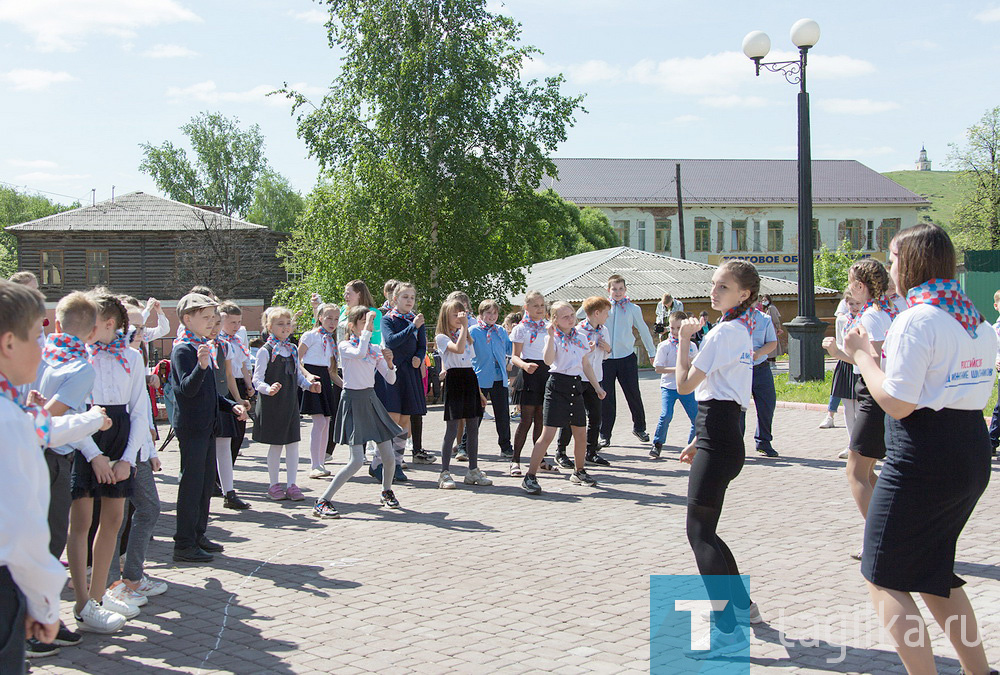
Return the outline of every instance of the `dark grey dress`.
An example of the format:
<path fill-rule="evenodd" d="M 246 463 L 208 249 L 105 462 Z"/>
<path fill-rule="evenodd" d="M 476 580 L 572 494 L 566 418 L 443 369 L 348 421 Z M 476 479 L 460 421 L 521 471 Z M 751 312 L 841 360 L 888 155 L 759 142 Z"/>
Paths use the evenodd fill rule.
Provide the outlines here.
<path fill-rule="evenodd" d="M 277 382 L 281 384 L 281 388 L 273 397 L 261 394 L 256 397 L 256 418 L 252 434 L 253 441 L 270 445 L 284 445 L 300 441 L 300 419 L 298 395 L 298 376 L 296 362 L 293 356 L 273 356 L 273 346 L 266 344 L 261 348 L 268 352 L 268 362 L 264 379 L 268 386 Z"/>

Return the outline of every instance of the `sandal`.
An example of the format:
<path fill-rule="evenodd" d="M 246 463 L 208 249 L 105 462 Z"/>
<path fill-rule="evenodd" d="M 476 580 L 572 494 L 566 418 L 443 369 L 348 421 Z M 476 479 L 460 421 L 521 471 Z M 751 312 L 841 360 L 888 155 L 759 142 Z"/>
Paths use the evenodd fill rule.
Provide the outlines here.
<path fill-rule="evenodd" d="M 510 463 L 509 474 L 512 477 L 521 477 L 523 474 L 520 465 L 517 463 Z"/>
<path fill-rule="evenodd" d="M 539 470 L 545 472 L 559 473 L 557 468 L 553 464 L 549 463 L 547 459 L 543 459 L 539 467 Z"/>

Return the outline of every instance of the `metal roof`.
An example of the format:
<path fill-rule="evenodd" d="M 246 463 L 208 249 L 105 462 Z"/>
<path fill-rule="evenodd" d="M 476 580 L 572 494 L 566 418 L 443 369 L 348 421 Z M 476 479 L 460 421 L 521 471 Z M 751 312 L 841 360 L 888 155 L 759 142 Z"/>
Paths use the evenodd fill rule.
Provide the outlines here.
<path fill-rule="evenodd" d="M 133 192 L 87 207 L 82 207 L 20 224 L 7 227 L 7 231 L 18 232 L 128 231 L 184 231 L 203 228 L 207 223 L 216 228 L 235 230 L 267 230 L 268 228 L 224 215 L 207 209 L 140 192 Z"/>
<path fill-rule="evenodd" d="M 676 206 L 675 165 L 681 164 L 682 198 L 686 206 L 698 204 L 729 205 L 797 204 L 797 160 L 561 158 L 553 160 L 558 170 L 558 178 L 545 177 L 541 188 L 551 188 L 566 200 L 583 205 L 645 205 Z M 855 160 L 814 160 L 812 164 L 813 178 L 813 201 L 817 204 L 894 204 L 921 205 L 930 204 L 927 200 Z"/>
<path fill-rule="evenodd" d="M 526 268 L 526 290 L 537 290 L 543 293 L 548 301 L 560 300 L 578 302 L 595 295 L 606 295 L 607 278 L 613 274 L 621 274 L 626 280 L 629 299 L 637 302 L 661 300 L 663 293 L 670 292 L 676 299 L 708 298 L 711 290 L 711 278 L 718 266 L 679 259 L 626 247 L 618 247 L 578 254 L 570 257 L 542 262 Z M 775 297 L 796 296 L 798 292 L 796 282 L 771 277 L 761 276 L 761 292 Z M 816 296 L 838 295 L 837 290 L 815 286 Z M 510 303 L 516 305 L 523 304 L 524 292 L 509 298 Z"/>

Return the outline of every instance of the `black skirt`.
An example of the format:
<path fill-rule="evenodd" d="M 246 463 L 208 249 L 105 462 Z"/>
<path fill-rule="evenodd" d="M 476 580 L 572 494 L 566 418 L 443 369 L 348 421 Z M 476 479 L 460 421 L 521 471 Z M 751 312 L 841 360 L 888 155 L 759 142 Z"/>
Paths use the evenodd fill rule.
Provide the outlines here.
<path fill-rule="evenodd" d="M 532 374 L 522 370 L 519 374 L 514 386 L 513 403 L 517 405 L 539 406 L 544 404 L 545 390 L 549 374 L 549 367 L 541 360 L 525 359 L 526 362 L 538 364 L 538 368 Z"/>
<path fill-rule="evenodd" d="M 80 451 L 76 450 L 74 454 L 70 486 L 71 484 L 71 499 L 90 498 L 129 498 L 132 493 L 132 476 L 134 476 L 134 466 L 129 479 L 112 484 L 103 484 L 98 482 L 90 463 Z M 93 438 L 99 449 L 112 461 L 120 460 L 127 448 L 131 425 L 129 412 L 126 405 L 104 406 L 107 415 L 112 421 L 112 425 L 108 430 L 95 433 Z"/>
<path fill-rule="evenodd" d="M 386 383 L 384 394 L 382 399 L 388 412 L 404 415 L 425 415 L 427 411 L 425 393 L 419 367 L 414 368 L 408 358 L 404 363 L 396 363 L 396 381 L 392 384 Z"/>
<path fill-rule="evenodd" d="M 831 396 L 846 400 L 853 400 L 855 397 L 855 388 L 859 376 L 853 373 L 853 365 L 844 361 L 838 361 L 834 371 L 831 386 Z"/>
<path fill-rule="evenodd" d="M 695 422 L 697 451 L 691 465 L 687 497 L 689 505 L 721 509 L 729 483 L 739 475 L 745 463 L 745 446 L 741 427 L 742 409 L 738 402 L 727 400 L 698 401 L 698 411 Z"/>
<path fill-rule="evenodd" d="M 859 376 L 855 390 L 855 396 L 857 403 L 856 420 L 851 434 L 849 446 L 850 450 L 870 459 L 882 459 L 886 456 L 885 433 L 885 414 L 871 395 L 862 377 Z"/>
<path fill-rule="evenodd" d="M 314 393 L 307 390 L 303 390 L 300 405 L 300 413 L 306 415 L 320 415 L 332 417 L 336 414 L 336 403 L 333 386 L 328 367 L 319 365 L 303 364 L 306 371 L 318 377 L 322 388 L 321 393 Z"/>
<path fill-rule="evenodd" d="M 878 586 L 898 591 L 926 593 L 950 598 L 950 590 L 966 583 L 954 573 L 957 539 L 989 482 L 991 470 L 991 447 L 982 411 L 946 409 L 936 411 L 919 408 L 902 420 L 888 419 L 886 423 L 888 452 L 873 493 L 866 521 L 862 573 L 867 580 Z"/>
<path fill-rule="evenodd" d="M 551 373 L 547 379 L 543 408 L 543 425 L 547 427 L 555 427 L 561 429 L 568 426 L 586 427 L 586 410 L 583 395 L 583 384 L 581 376 L 574 376 L 557 373 Z"/>
<path fill-rule="evenodd" d="M 463 419 L 478 418 L 483 414 L 483 409 L 478 379 L 473 368 L 464 367 L 460 368 L 451 368 L 446 371 L 444 393 L 444 421 Z"/>

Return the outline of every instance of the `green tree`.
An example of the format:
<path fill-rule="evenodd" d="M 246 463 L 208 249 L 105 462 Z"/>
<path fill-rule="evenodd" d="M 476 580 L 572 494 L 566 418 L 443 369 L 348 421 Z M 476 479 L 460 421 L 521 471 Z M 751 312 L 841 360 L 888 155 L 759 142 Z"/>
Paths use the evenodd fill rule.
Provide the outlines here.
<path fill-rule="evenodd" d="M 978 123 L 967 129 L 967 144 L 964 148 L 954 144 L 950 145 L 949 164 L 956 169 L 972 184 L 972 190 L 960 203 L 956 210 L 953 232 L 957 244 L 962 250 L 977 249 L 1000 249 L 1000 105 L 986 112 Z"/>
<path fill-rule="evenodd" d="M 79 203 L 65 206 L 54 202 L 43 196 L 23 193 L 11 187 L 0 186 L 0 277 L 7 278 L 16 271 L 18 262 L 16 240 L 12 234 L 6 232 L 6 227 L 41 218 L 74 208 L 79 208 Z"/>
<path fill-rule="evenodd" d="M 620 246 L 620 242 L 607 216 L 601 211 L 592 207 L 584 207 L 580 213 L 580 221 L 578 227 L 584 239 L 596 250 Z"/>
<path fill-rule="evenodd" d="M 297 219 L 305 208 L 305 201 L 284 177 L 275 172 L 268 170 L 262 176 L 257 184 L 252 204 L 246 216 L 247 220 L 255 224 L 264 225 L 276 231 L 289 232 L 294 228 Z"/>
<path fill-rule="evenodd" d="M 142 143 L 143 158 L 139 168 L 154 179 L 157 187 L 172 199 L 186 203 L 218 206 L 225 215 L 243 217 L 249 212 L 259 182 L 268 166 L 263 153 L 264 141 L 257 124 L 245 130 L 240 128 L 238 119 L 225 117 L 218 113 L 205 112 L 194 117 L 180 129 L 189 140 L 195 156 L 193 160 L 189 159 L 186 151 L 168 141 L 158 146 Z"/>
<path fill-rule="evenodd" d="M 817 285 L 842 291 L 846 290 L 848 281 L 848 272 L 853 263 L 865 256 L 861 252 L 853 249 L 849 240 L 844 239 L 835 251 L 831 251 L 825 244 L 821 245 L 818 256 L 814 263 L 814 280 Z"/>
<path fill-rule="evenodd" d="M 510 18 L 487 11 L 483 0 L 327 0 L 331 18 L 328 27 L 330 45 L 343 53 L 341 71 L 317 108 L 298 92 L 281 90 L 293 100 L 299 135 L 325 172 L 328 182 L 311 196 L 302 223 L 286 249 L 288 269 L 306 275 L 295 289 L 336 287 L 355 276 L 376 284 L 390 276 L 411 278 L 431 307 L 456 287 L 473 297 L 502 297 L 524 285 L 520 267 L 542 259 L 553 247 L 549 237 L 551 226 L 523 216 L 539 206 L 534 193 L 544 175 L 556 173 L 548 155 L 565 139 L 582 99 L 561 94 L 562 77 L 521 81 L 522 62 L 537 50 L 520 43 L 520 25 Z"/>

